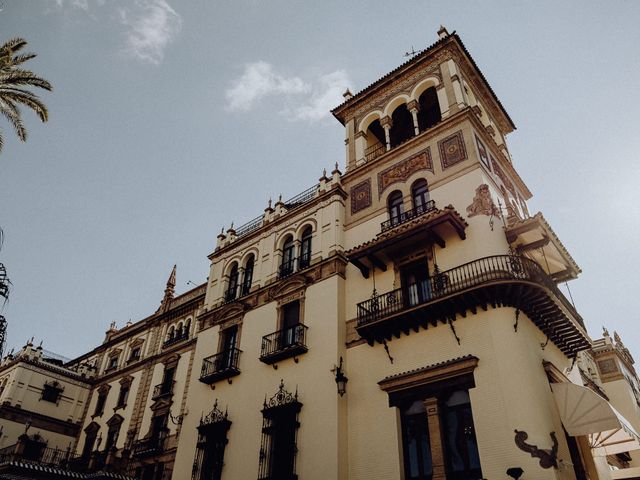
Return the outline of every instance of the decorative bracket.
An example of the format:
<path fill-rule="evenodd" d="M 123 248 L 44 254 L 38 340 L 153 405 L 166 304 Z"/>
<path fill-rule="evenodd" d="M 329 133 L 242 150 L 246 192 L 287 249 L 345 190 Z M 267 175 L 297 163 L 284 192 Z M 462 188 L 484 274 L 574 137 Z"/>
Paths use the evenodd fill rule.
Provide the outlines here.
<path fill-rule="evenodd" d="M 521 450 L 530 454 L 534 458 L 540 458 L 539 463 L 542 468 L 547 469 L 553 467 L 557 469 L 558 467 L 557 461 L 558 443 L 555 432 L 551 432 L 550 436 L 553 442 L 551 450 L 540 449 L 535 445 L 527 444 L 526 441 L 529 435 L 524 431 L 518 431 L 516 428 L 515 433 L 515 443 Z"/>

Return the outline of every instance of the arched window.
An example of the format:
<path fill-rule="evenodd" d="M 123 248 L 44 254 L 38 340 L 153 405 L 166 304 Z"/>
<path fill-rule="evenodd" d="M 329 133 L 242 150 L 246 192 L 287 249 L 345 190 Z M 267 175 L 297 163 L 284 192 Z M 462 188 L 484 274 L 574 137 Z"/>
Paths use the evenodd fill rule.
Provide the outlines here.
<path fill-rule="evenodd" d="M 312 240 L 312 230 L 311 226 L 307 226 L 303 232 L 301 240 L 300 259 L 300 269 L 308 268 L 311 262 Z"/>
<path fill-rule="evenodd" d="M 225 296 L 225 301 L 229 301 L 234 300 L 237 296 L 238 285 L 239 279 L 239 275 L 238 264 L 234 263 L 230 271 L 227 290 Z"/>
<path fill-rule="evenodd" d="M 367 145 L 365 151 L 365 161 L 371 161 L 386 151 L 386 142 L 384 130 L 379 119 L 375 119 L 367 128 Z"/>
<path fill-rule="evenodd" d="M 168 333 L 168 337 L 167 340 L 171 340 L 174 338 L 175 334 L 175 327 L 172 325 L 169 329 Z"/>
<path fill-rule="evenodd" d="M 187 338 L 189 336 L 191 323 L 191 319 L 188 319 L 185 324 L 184 334 Z"/>
<path fill-rule="evenodd" d="M 295 248 L 293 236 L 289 235 L 286 239 L 283 245 L 282 252 L 282 262 L 280 268 L 280 277 L 283 277 L 289 275 L 294 272 L 295 258 Z"/>
<path fill-rule="evenodd" d="M 177 338 L 181 338 L 183 334 L 183 327 L 182 322 L 180 322 L 176 330 L 176 336 Z"/>
<path fill-rule="evenodd" d="M 441 121 L 441 113 L 436 90 L 435 87 L 430 87 L 421 94 L 418 101 L 419 105 L 418 120 L 419 129 L 422 132 L 435 125 Z"/>
<path fill-rule="evenodd" d="M 242 295 L 246 295 L 250 293 L 254 268 L 254 256 L 252 253 L 247 260 L 245 266 L 243 279 L 242 286 Z"/>
<path fill-rule="evenodd" d="M 396 225 L 400 223 L 404 211 L 403 204 L 403 197 L 401 192 L 396 190 L 389 195 L 388 200 L 388 209 L 391 222 L 392 225 Z"/>
<path fill-rule="evenodd" d="M 412 189 L 412 193 L 413 207 L 415 211 L 416 215 L 420 215 L 424 213 L 430 209 L 429 202 L 429 193 L 427 180 L 420 179 L 413 183 Z"/>
<path fill-rule="evenodd" d="M 413 118 L 411 114 L 408 110 L 406 104 L 402 104 L 395 109 L 392 115 L 392 126 L 390 132 L 391 149 L 413 137 L 415 132 L 413 122 Z"/>

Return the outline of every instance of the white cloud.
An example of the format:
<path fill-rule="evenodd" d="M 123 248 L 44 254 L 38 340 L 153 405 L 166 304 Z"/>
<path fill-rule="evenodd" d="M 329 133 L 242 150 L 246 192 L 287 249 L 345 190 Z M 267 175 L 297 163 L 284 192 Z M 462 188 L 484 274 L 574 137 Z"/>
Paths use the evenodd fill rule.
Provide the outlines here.
<path fill-rule="evenodd" d="M 343 94 L 350 82 L 345 71 L 338 70 L 331 73 L 319 77 L 317 87 L 313 89 L 311 96 L 304 102 L 296 108 L 288 112 L 298 119 L 319 120 L 328 115 L 330 110 L 340 104 L 344 101 Z"/>
<path fill-rule="evenodd" d="M 161 63 L 164 57 L 164 50 L 175 38 L 181 29 L 182 20 L 179 14 L 164 0 L 136 0 L 133 7 L 124 7 L 120 9 L 120 22 L 127 27 L 125 52 L 134 58 L 157 65 Z"/>
<path fill-rule="evenodd" d="M 255 103 L 264 97 L 271 95 L 289 95 L 307 92 L 310 87 L 298 77 L 285 77 L 276 73 L 273 68 L 269 63 L 262 61 L 245 65 L 245 69 L 242 75 L 238 79 L 233 82 L 233 86 L 226 91 L 227 106 L 227 110 L 232 111 L 247 111 L 251 109 Z"/>
<path fill-rule="evenodd" d="M 170 5 L 166 0 L 113 0 L 109 2 L 105 0 L 48 0 L 48 5 L 57 7 L 53 11 L 68 13 L 81 11 L 96 21 L 115 20 L 119 26 L 125 42 L 122 48 L 125 54 L 140 61 L 157 65 L 163 61 L 165 49 L 176 37 L 182 28 L 182 18 Z M 53 10 L 47 9 L 47 14 Z"/>
<path fill-rule="evenodd" d="M 232 86 L 226 90 L 226 110 L 244 112 L 249 111 L 262 99 L 269 96 L 280 96 L 288 106 L 280 112 L 291 118 L 315 121 L 323 118 L 328 115 L 330 109 L 343 101 L 342 94 L 350 83 L 346 72 L 340 70 L 318 77 L 316 81 L 306 82 L 297 76 L 286 76 L 277 72 L 271 64 L 262 61 L 246 64 L 242 75 L 232 82 Z"/>

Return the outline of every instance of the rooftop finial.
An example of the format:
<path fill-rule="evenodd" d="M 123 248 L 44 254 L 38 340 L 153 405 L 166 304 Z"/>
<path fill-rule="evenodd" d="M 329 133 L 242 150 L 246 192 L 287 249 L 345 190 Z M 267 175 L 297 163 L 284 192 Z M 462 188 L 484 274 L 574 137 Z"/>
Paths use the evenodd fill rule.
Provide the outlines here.
<path fill-rule="evenodd" d="M 445 38 L 450 35 L 449 34 L 448 30 L 442 25 L 440 25 L 440 27 L 437 32 L 439 39 L 441 39 Z"/>
<path fill-rule="evenodd" d="M 170 304 L 174 297 L 176 281 L 176 273 L 177 267 L 174 263 L 174 265 L 168 280 L 166 286 L 163 299 L 159 308 L 159 311 L 168 311 Z"/>
<path fill-rule="evenodd" d="M 354 96 L 353 95 L 349 89 L 348 87 L 344 93 L 343 92 L 343 96 L 345 100 L 345 101 L 350 99 Z"/>

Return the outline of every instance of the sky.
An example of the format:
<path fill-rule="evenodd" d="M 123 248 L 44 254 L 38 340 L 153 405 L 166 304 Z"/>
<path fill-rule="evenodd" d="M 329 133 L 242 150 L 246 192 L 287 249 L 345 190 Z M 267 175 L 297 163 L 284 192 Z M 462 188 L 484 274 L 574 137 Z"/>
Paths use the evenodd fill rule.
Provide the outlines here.
<path fill-rule="evenodd" d="M 100 344 L 111 322 L 121 325 L 141 319 L 157 310 L 172 266 L 177 263 L 178 294 L 205 281 L 217 234 L 233 222 L 237 226 L 261 214 L 270 198 L 289 197 L 315 184 L 323 169 L 344 164 L 344 129 L 329 113 L 347 87 L 357 92 L 405 61 L 404 52 L 433 44 L 439 25 L 457 31 L 518 128 L 506 138 L 517 170 L 535 196 L 528 202 L 531 213 L 541 211 L 584 272 L 570 284 L 571 294 L 594 339 L 600 337 L 602 324 L 617 331 L 640 362 L 640 313 L 633 301 L 639 298 L 640 230 L 636 208 L 640 203 L 640 133 L 638 129 L 640 61 L 640 1 L 544 1 L 401 1 L 395 2 L 251 0 L 1 0 L 0 42 L 19 35 L 38 56 L 26 66 L 54 84 L 53 93 L 41 92 L 51 119 L 44 125 L 28 110 L 22 114 L 30 134 L 26 144 L 19 143 L 4 120 L 0 119 L 6 145 L 0 155 L 0 225 L 6 237 L 0 255 L 12 282 L 11 298 L 1 313 L 8 319 L 8 348 L 19 348 L 32 336 L 47 349 L 72 358 Z"/>

